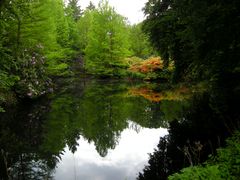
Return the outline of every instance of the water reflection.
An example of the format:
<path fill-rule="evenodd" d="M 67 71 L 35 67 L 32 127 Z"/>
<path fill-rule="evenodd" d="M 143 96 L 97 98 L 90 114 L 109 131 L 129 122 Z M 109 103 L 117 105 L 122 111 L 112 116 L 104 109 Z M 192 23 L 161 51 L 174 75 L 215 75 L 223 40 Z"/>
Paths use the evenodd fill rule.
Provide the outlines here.
<path fill-rule="evenodd" d="M 55 150 L 58 154 L 64 147 L 66 143 L 72 152 L 76 152 L 77 141 L 80 135 L 84 136 L 88 142 L 93 142 L 99 154 L 103 157 L 107 155 L 108 149 L 114 149 L 119 139 L 121 132 L 128 127 L 127 119 L 130 119 L 143 127 L 154 128 L 167 127 L 170 120 L 166 118 L 176 118 L 169 114 L 181 115 L 182 107 L 187 106 L 186 101 L 174 101 L 168 100 L 154 103 L 141 97 L 129 95 L 128 90 L 133 86 L 137 86 L 132 84 L 113 82 L 92 81 L 84 83 L 84 94 L 79 90 L 80 96 L 75 88 L 69 88 L 68 91 L 57 96 L 51 104 L 51 111 L 49 112 L 45 126 L 45 134 L 44 149 Z M 174 103 L 177 110 L 173 113 L 169 110 Z M 164 108 L 160 108 L 161 104 Z"/>
<path fill-rule="evenodd" d="M 42 102 L 40 98 L 39 103 L 35 104 L 29 103 L 31 102 L 26 102 L 20 106 L 14 109 L 10 109 L 8 114 L 4 113 L 0 115 L 0 147 L 1 151 L 0 158 L 0 179 L 47 179 L 51 177 L 52 170 L 56 167 L 57 159 L 54 155 L 43 152 L 40 148 L 43 140 L 42 135 L 42 126 L 43 122 L 42 115 L 47 112 L 48 101 Z"/>
<path fill-rule="evenodd" d="M 193 96 L 189 102 L 189 106 L 185 108 L 185 113 L 176 117 L 175 121 L 171 121 L 169 124 L 169 134 L 166 136 L 160 139 L 157 150 L 151 155 L 147 165 L 139 174 L 138 179 L 139 180 L 167 179 L 167 177 L 185 167 L 193 165 L 198 165 L 206 160 L 210 154 L 216 154 L 216 149 L 225 145 L 225 139 L 231 135 L 234 131 L 240 129 L 240 116 L 239 112 L 240 102 L 240 91 L 235 86 L 230 84 L 231 80 L 212 87 L 209 91 Z"/>
<path fill-rule="evenodd" d="M 68 157 L 73 158 L 72 152 L 76 161 L 75 167 L 78 167 L 74 173 L 82 178 L 90 178 L 89 173 L 96 177 L 100 177 L 104 174 L 109 176 L 104 178 L 110 178 L 111 176 L 132 178 L 136 176 L 137 171 L 143 167 L 143 163 L 147 158 L 147 153 L 153 151 L 154 146 L 158 142 L 158 138 L 166 132 L 159 129 L 169 127 L 169 123 L 184 113 L 184 111 L 189 105 L 188 101 L 183 98 L 185 92 L 181 91 L 177 98 L 172 95 L 175 95 L 174 90 L 166 91 L 170 87 L 167 85 L 157 86 L 157 93 L 161 94 L 161 101 L 154 101 L 139 94 L 133 94 L 131 90 L 135 90 L 145 88 L 154 89 L 153 85 L 130 82 L 107 81 L 75 79 L 60 80 L 59 87 L 55 94 L 30 102 L 24 102 L 17 107 L 4 114 L 0 118 L 1 122 L 0 127 L 0 142 L 1 146 L 0 165 L 1 171 L 0 179 L 14 178 L 15 179 L 47 179 L 51 178 L 56 167 L 58 164 L 59 169 L 57 169 L 56 178 L 65 177 L 59 172 L 64 172 L 65 167 L 70 173 L 74 170 L 73 165 L 68 163 Z M 154 93 L 152 89 L 147 91 Z M 88 149 L 84 151 L 84 147 Z"/>
<path fill-rule="evenodd" d="M 62 160 L 59 164 L 56 170 L 55 179 L 63 180 L 68 179 L 85 179 L 83 180 L 102 179 L 107 180 L 113 179 L 118 180 L 129 179 L 135 179 L 137 174 L 144 166 L 148 158 L 148 153 L 151 153 L 158 143 L 159 137 L 167 134 L 167 130 L 162 128 L 156 129 L 143 128 L 132 122 L 129 122 L 130 127 L 134 127 L 134 129 L 130 128 L 125 130 L 121 133 L 121 137 L 119 142 L 115 149 L 108 152 L 107 156 L 101 157 L 95 149 L 94 143 L 89 143 L 82 135 L 78 141 L 79 146 L 74 154 L 67 149 L 69 148 L 65 148 L 65 152 L 66 151 L 62 157 Z M 139 131 L 138 133 L 136 130 L 136 126 Z"/>

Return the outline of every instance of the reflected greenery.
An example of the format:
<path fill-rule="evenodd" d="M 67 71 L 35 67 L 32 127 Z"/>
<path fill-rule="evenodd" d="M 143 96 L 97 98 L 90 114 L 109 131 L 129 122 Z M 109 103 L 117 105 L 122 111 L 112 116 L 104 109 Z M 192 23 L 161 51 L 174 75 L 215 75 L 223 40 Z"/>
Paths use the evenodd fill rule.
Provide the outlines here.
<path fill-rule="evenodd" d="M 169 134 L 162 138 L 161 137 L 157 148 L 154 153 L 150 155 L 148 165 L 139 173 L 138 180 L 167 179 L 168 176 L 180 170 L 185 167 L 199 165 L 208 159 L 209 154 L 216 155 L 216 149 L 225 145 L 225 139 L 233 134 L 234 131 L 239 129 L 240 125 L 239 106 L 240 108 L 240 93 L 235 83 L 229 79 L 227 81 L 220 81 L 226 83 L 218 83 L 217 81 L 213 83 L 209 91 L 201 94 L 198 94 L 191 99 L 189 107 L 185 107 L 184 113 L 180 116 L 176 117 L 175 121 L 170 122 L 169 129 Z"/>
<path fill-rule="evenodd" d="M 178 97 L 172 97 L 171 94 L 176 94 L 174 88 L 169 90 L 169 85 L 163 85 L 154 90 L 154 86 L 146 83 L 126 81 L 120 82 L 116 80 L 97 80 L 71 77 L 59 80 L 56 92 L 48 96 L 33 101 L 27 100 L 19 104 L 17 108 L 9 109 L 7 113 L 0 117 L 1 123 L 0 134 L 1 152 L 1 178 L 7 179 L 7 177 L 17 179 L 46 179 L 51 177 L 51 175 L 62 155 L 66 146 L 74 153 L 81 144 L 77 144 L 80 137 L 94 144 L 98 153 L 103 157 L 107 155 L 109 149 L 114 149 L 117 145 L 122 131 L 127 128 L 132 128 L 138 132 L 140 126 L 132 126 L 135 124 L 149 128 L 169 127 L 169 123 L 180 116 L 189 105 L 188 100 L 184 100 L 184 93 L 180 93 Z M 159 101 L 146 98 L 159 93 L 161 97 Z M 145 95 L 135 93 L 140 91 L 144 88 L 146 90 Z M 189 98 L 188 91 L 185 96 Z"/>
<path fill-rule="evenodd" d="M 38 103 L 34 102 L 25 102 L 16 108 L 9 109 L 8 114 L 4 113 L 0 115 L 0 142 L 1 146 L 0 163 L 0 179 L 46 179 L 51 177 L 51 173 L 57 162 L 57 158 L 51 154 L 47 154 L 39 149 L 43 139 L 42 136 L 43 131 L 42 127 L 43 121 L 43 114 L 48 112 L 48 102 L 42 101 L 40 98 Z"/>
<path fill-rule="evenodd" d="M 66 143 L 72 152 L 76 151 L 77 141 L 79 139 L 80 135 L 90 142 L 94 142 L 96 149 L 101 156 L 106 156 L 108 149 L 114 149 L 118 142 L 119 136 L 124 129 L 128 127 L 128 121 L 130 120 L 144 127 L 152 128 L 167 127 L 170 120 L 175 117 L 168 115 L 167 106 L 171 107 L 176 102 L 175 106 L 180 108 L 187 104 L 180 101 L 170 101 L 153 102 L 138 96 L 133 96 L 128 92 L 132 88 L 140 85 L 137 83 L 121 82 L 113 81 L 94 80 L 92 81 L 88 81 L 76 83 L 77 86 L 83 86 L 84 91 L 76 91 L 76 88 L 73 86 L 63 93 L 59 93 L 54 99 L 51 104 L 51 110 L 48 115 L 48 119 L 45 125 L 45 140 L 43 144 L 43 149 L 55 149 L 56 154 L 61 152 Z M 165 106 L 162 111 L 161 105 Z M 179 113 L 175 113 L 176 117 Z"/>

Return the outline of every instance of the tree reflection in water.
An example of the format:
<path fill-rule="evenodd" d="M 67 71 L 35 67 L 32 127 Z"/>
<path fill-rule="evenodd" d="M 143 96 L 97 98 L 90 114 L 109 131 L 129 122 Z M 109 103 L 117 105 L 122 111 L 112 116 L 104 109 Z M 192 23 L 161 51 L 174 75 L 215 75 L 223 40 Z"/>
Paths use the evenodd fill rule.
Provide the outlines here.
<path fill-rule="evenodd" d="M 58 159 L 54 154 L 49 154 L 42 151 L 40 147 L 43 140 L 42 136 L 43 132 L 42 126 L 43 120 L 42 116 L 48 111 L 48 101 L 42 101 L 42 99 L 39 99 L 39 103 L 25 102 L 16 108 L 9 109 L 8 114 L 2 113 L 0 119 L 0 142 L 1 146 L 0 163 L 0 179 L 47 179 L 51 177 L 51 173 L 57 163 Z"/>
<path fill-rule="evenodd" d="M 171 121 L 178 118 L 189 105 L 188 101 L 183 99 L 184 93 L 180 92 L 181 98 L 170 98 L 171 90 L 167 93 L 161 92 L 161 101 L 154 101 L 145 98 L 141 95 L 131 93 L 132 89 L 145 88 L 149 85 L 130 82 L 102 81 L 93 80 L 86 81 L 75 79 L 68 79 L 69 82 L 62 81 L 57 93 L 34 101 L 23 102 L 14 111 L 13 109 L 1 116 L 0 140 L 2 153 L 1 158 L 1 178 L 7 179 L 7 176 L 17 179 L 46 179 L 51 178 L 51 175 L 57 164 L 66 145 L 74 153 L 81 144 L 76 143 L 81 136 L 89 142 L 93 142 L 98 153 L 103 157 L 107 155 L 109 149 L 114 149 L 117 145 L 122 131 L 132 125 L 129 120 L 139 125 L 134 127 L 137 132 L 143 127 L 151 128 L 168 127 Z M 154 93 L 150 88 L 149 92 Z M 186 97 L 189 97 L 186 92 Z M 175 94 L 173 90 L 172 94 Z"/>
<path fill-rule="evenodd" d="M 198 94 L 191 99 L 189 107 L 185 109 L 181 116 L 176 117 L 176 119 L 169 124 L 169 134 L 160 139 L 158 146 L 154 153 L 150 155 L 148 163 L 138 177 L 139 180 L 166 179 L 170 175 L 185 167 L 198 164 L 203 162 L 208 158 L 209 154 L 216 154 L 216 148 L 218 148 L 225 145 L 225 139 L 231 135 L 236 130 L 240 127 L 240 121 L 239 113 L 240 101 L 239 90 L 235 88 L 235 84 L 230 84 L 234 81 L 228 80 L 230 81 L 221 81 L 221 87 L 216 81 L 213 87 L 212 85 L 211 91 L 200 94 Z"/>

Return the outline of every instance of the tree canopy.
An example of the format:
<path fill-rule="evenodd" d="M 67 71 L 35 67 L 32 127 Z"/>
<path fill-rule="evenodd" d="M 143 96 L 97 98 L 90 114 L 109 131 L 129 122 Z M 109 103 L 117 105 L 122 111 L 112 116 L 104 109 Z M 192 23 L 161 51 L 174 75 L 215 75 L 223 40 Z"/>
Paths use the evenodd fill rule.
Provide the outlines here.
<path fill-rule="evenodd" d="M 240 27 L 238 15 L 239 14 L 238 10 L 240 6 L 239 1 L 235 0 L 231 1 L 232 2 L 219 0 L 215 1 L 201 0 L 194 1 L 182 0 L 148 0 L 144 9 L 146 19 L 143 24 L 144 31 L 148 33 L 153 44 L 159 51 L 166 63 L 172 60 L 175 62 L 175 78 L 181 79 L 201 79 L 216 78 L 216 76 L 221 76 L 221 74 L 232 74 L 237 72 L 239 68 L 239 43 L 240 41 L 238 33 Z"/>
<path fill-rule="evenodd" d="M 36 97 L 47 92 L 50 85 L 50 81 L 51 77 L 56 76 L 71 75 L 70 67 L 76 58 L 81 59 L 83 55 L 85 68 L 89 73 L 107 76 L 119 75 L 122 69 L 127 69 L 127 65 L 123 63 L 123 59 L 128 56 L 149 57 L 152 53 L 151 47 L 149 49 L 148 37 L 144 35 L 140 28 L 140 25 L 132 26 L 128 24 L 126 18 L 120 15 L 110 6 L 106 0 L 102 0 L 96 8 L 91 1 L 84 12 L 78 4 L 78 0 L 69 0 L 67 3 L 62 0 L 44 0 L 40 1 L 36 0 L 23 0 L 9 1 L 1 1 L 0 8 L 0 53 L 1 57 L 0 78 L 1 78 L 0 89 L 3 92 L 0 99 L 0 103 L 9 101 L 5 97 L 6 92 L 17 92 L 17 96 L 22 97 Z"/>

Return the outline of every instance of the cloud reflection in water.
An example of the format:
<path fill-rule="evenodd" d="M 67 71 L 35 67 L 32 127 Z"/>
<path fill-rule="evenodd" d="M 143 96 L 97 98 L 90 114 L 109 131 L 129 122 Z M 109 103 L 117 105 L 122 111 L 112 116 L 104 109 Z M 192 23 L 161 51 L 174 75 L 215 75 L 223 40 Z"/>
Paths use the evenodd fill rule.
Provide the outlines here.
<path fill-rule="evenodd" d="M 94 143 L 88 143 L 82 136 L 78 142 L 79 146 L 77 150 L 74 154 L 65 147 L 65 153 L 62 157 L 62 161 L 59 163 L 54 176 L 56 180 L 72 180 L 76 179 L 91 180 L 123 180 L 127 179 L 130 180 L 135 179 L 139 171 L 141 171 L 148 160 L 148 153 L 151 153 L 157 145 L 159 141 L 160 136 L 163 136 L 167 134 L 167 129 L 160 128 L 158 129 L 140 128 L 136 123 L 130 122 L 129 128 L 124 130 L 121 134 L 120 138 L 119 143 L 114 150 L 109 150 L 106 157 L 101 157 L 95 149 Z"/>

